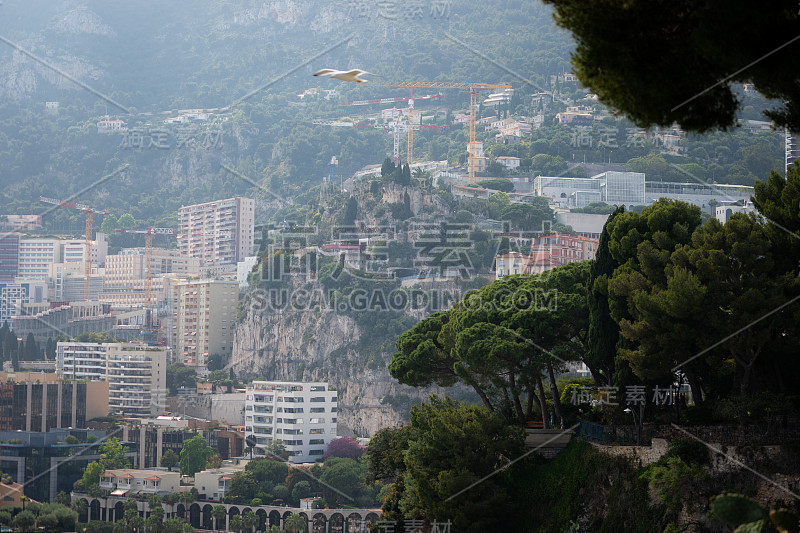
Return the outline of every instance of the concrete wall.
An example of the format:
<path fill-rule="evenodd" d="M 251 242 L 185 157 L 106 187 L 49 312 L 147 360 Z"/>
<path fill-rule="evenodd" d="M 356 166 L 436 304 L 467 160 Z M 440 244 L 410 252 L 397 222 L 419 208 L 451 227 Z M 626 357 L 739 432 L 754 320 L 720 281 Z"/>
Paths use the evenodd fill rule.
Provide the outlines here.
<path fill-rule="evenodd" d="M 185 396 L 167 397 L 167 410 L 177 415 L 184 415 L 209 420 L 224 421 L 232 425 L 244 425 L 245 393 L 218 394 L 208 394 L 198 395 L 193 393 Z"/>
<path fill-rule="evenodd" d="M 556 221 L 562 224 L 571 226 L 576 233 L 583 234 L 591 234 L 599 236 L 607 220 L 610 215 L 579 213 L 558 213 L 556 216 Z"/>
<path fill-rule="evenodd" d="M 109 410 L 109 383 L 106 381 L 92 381 L 86 383 L 86 420 L 88 421 L 94 418 L 108 416 Z"/>

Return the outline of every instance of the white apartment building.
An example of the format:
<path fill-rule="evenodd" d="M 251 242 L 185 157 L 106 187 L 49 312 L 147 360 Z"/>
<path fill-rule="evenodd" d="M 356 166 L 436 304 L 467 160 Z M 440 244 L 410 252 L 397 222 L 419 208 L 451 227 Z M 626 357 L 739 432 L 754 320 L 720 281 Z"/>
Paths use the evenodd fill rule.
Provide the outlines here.
<path fill-rule="evenodd" d="M 151 346 L 141 343 L 103 343 L 59 342 L 57 346 L 56 368 L 59 378 L 67 379 L 107 381 L 109 385 L 109 412 L 114 415 L 133 416 L 152 416 L 162 414 L 165 403 L 166 385 L 167 348 Z"/>
<path fill-rule="evenodd" d="M 18 275 L 25 278 L 46 280 L 48 276 L 48 272 L 50 265 L 61 262 L 61 248 L 59 239 L 51 238 L 35 238 L 33 239 L 20 239 L 19 244 Z"/>
<path fill-rule="evenodd" d="M 84 263 L 86 243 L 83 239 L 30 238 L 19 239 L 18 276 L 30 279 L 47 279 L 50 266 L 57 263 Z M 103 233 L 97 233 L 96 240 L 91 243 L 90 258 L 93 265 L 102 265 L 107 254 L 108 244 Z"/>
<path fill-rule="evenodd" d="M 337 437 L 337 425 L 338 397 L 336 391 L 329 390 L 327 382 L 306 382 L 254 381 L 246 390 L 245 418 L 246 435 L 256 437 L 256 449 L 263 449 L 270 441 L 282 441 L 293 463 L 313 462 L 322 457 L 329 443 Z"/>
<path fill-rule="evenodd" d="M 739 213 L 748 213 L 755 212 L 755 207 L 751 202 L 747 201 L 742 206 L 727 202 L 720 206 L 715 206 L 715 218 L 723 224 L 727 223 L 728 219 L 734 214 Z"/>
<path fill-rule="evenodd" d="M 177 299 L 175 312 L 176 350 L 177 359 L 187 365 L 199 369 L 205 369 L 209 354 L 229 355 L 232 349 L 239 290 L 238 283 L 233 281 L 201 280 L 178 283 Z"/>
<path fill-rule="evenodd" d="M 221 500 L 229 493 L 232 479 L 235 474 L 244 470 L 245 465 L 225 465 L 219 468 L 204 470 L 196 473 L 194 477 L 194 485 L 200 494 L 204 494 L 208 498 L 217 501 Z"/>
<path fill-rule="evenodd" d="M 181 207 L 179 211 L 179 217 L 182 233 L 179 237 L 181 255 L 200 258 L 201 266 L 215 264 L 234 264 L 253 254 L 254 246 L 254 234 L 255 200 L 246 198 L 238 197 L 228 199 Z"/>

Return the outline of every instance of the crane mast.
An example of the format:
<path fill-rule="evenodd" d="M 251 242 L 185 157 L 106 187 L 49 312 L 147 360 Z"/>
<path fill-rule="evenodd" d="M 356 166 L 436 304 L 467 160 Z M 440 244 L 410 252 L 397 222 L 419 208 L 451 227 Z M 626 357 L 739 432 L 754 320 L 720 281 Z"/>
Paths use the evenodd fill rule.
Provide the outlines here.
<path fill-rule="evenodd" d="M 475 182 L 475 119 L 478 91 L 492 89 L 511 89 L 511 84 L 494 84 L 473 82 L 459 83 L 437 82 L 422 82 L 408 81 L 406 82 L 367 82 L 362 85 L 369 86 L 408 88 L 412 91 L 416 88 L 443 89 L 460 89 L 470 93 L 470 111 L 469 132 L 470 138 L 468 149 L 469 166 L 468 171 L 470 185 Z M 412 164 L 413 142 L 413 135 L 409 127 L 408 164 Z M 409 100 L 409 122 L 413 116 L 413 92 Z M 394 156 L 399 158 L 399 153 Z"/>
<path fill-rule="evenodd" d="M 83 211 L 86 219 L 85 240 L 84 272 L 85 276 L 84 291 L 84 301 L 90 300 L 91 255 L 93 231 L 93 218 L 94 212 L 107 217 L 110 213 L 103 210 L 95 209 L 87 205 L 65 200 L 40 196 L 38 200 L 48 204 L 60 206 Z"/>

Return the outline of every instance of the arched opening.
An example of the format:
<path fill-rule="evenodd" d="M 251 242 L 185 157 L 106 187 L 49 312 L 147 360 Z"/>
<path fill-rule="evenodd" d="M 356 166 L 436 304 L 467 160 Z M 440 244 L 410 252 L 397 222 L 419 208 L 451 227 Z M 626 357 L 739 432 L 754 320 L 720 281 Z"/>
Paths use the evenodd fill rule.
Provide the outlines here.
<path fill-rule="evenodd" d="M 88 522 L 89 510 L 89 503 L 87 499 L 80 499 L 84 503 L 83 507 L 85 511 L 79 515 L 79 521 L 82 522 Z"/>
<path fill-rule="evenodd" d="M 211 510 L 214 508 L 208 504 L 203 507 L 202 512 L 202 528 L 208 530 L 212 530 L 213 523 L 211 514 Z"/>
<path fill-rule="evenodd" d="M 178 518 L 185 520 L 186 516 L 186 509 L 184 504 L 180 503 L 179 503 L 176 508 L 176 514 Z"/>
<path fill-rule="evenodd" d="M 263 531 L 267 529 L 266 524 L 267 526 L 267 513 L 265 509 L 260 508 L 256 510 L 256 514 L 258 518 L 257 530 Z"/>
<path fill-rule="evenodd" d="M 365 524 L 365 530 L 370 530 L 371 526 L 375 525 L 378 521 L 379 517 L 378 514 L 374 513 L 368 513 L 364 520 Z"/>
<path fill-rule="evenodd" d="M 340 513 L 336 513 L 331 516 L 330 521 L 329 533 L 344 533 L 344 516 Z"/>
<path fill-rule="evenodd" d="M 94 499 L 91 503 L 89 508 L 90 510 L 90 520 L 100 520 L 100 512 L 101 506 L 99 500 Z"/>
<path fill-rule="evenodd" d="M 228 530 L 232 529 L 231 528 L 230 526 L 232 518 L 239 515 L 239 511 L 238 507 L 232 506 L 228 508 Z"/>
<path fill-rule="evenodd" d="M 286 519 L 294 513 L 291 512 L 283 512 L 282 517 L 282 523 L 285 524 Z"/>
<path fill-rule="evenodd" d="M 350 532 L 361 531 L 362 522 L 362 518 L 360 514 L 354 512 L 350 514 L 347 518 L 347 531 Z"/>
<path fill-rule="evenodd" d="M 201 526 L 202 514 L 201 510 L 200 505 L 195 503 L 191 505 L 190 510 L 189 508 L 190 524 L 195 528 L 200 528 Z"/>
<path fill-rule="evenodd" d="M 312 533 L 326 533 L 326 525 L 327 521 L 325 515 L 321 513 L 314 514 L 312 528 Z"/>
<path fill-rule="evenodd" d="M 281 525 L 281 517 L 280 513 L 276 510 L 274 510 L 269 513 L 269 525 L 271 526 L 275 526 L 280 527 Z"/>
<path fill-rule="evenodd" d="M 113 516 L 110 521 L 115 522 L 122 520 L 124 516 L 124 507 L 122 502 L 118 501 L 113 508 Z"/>

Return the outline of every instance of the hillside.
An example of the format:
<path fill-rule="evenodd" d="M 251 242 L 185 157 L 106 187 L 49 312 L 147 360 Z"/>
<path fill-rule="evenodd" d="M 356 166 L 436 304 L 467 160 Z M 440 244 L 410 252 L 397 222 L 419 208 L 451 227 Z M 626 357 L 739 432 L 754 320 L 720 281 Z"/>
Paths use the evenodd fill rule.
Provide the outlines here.
<path fill-rule="evenodd" d="M 543 112 L 544 123 L 528 141 L 511 146 L 493 144 L 493 135 L 479 129 L 477 138 L 489 142 L 489 156 L 519 156 L 527 173 L 564 173 L 572 162 L 624 162 L 662 150 L 651 144 L 631 146 L 626 140 L 633 125 L 613 116 L 595 125 L 588 146 L 579 129 L 555 123 L 555 114 L 566 107 L 559 101 L 542 110 L 530 103 L 530 94 L 553 89 L 576 103 L 594 105 L 574 83 L 559 82 L 557 76 L 569 70 L 570 36 L 554 25 L 549 7 L 534 3 L 505 0 L 486 5 L 459 0 L 393 6 L 341 0 L 323 4 L 300 0 L 226 2 L 161 3 L 149 0 L 141 4 L 112 6 L 97 0 L 34 1 L 10 0 L 1 6 L 0 32 L 7 40 L 0 49 L 0 197 L 6 213 L 39 213 L 43 210 L 36 197 L 80 194 L 80 200 L 109 210 L 116 217 L 129 212 L 142 224 L 170 225 L 179 206 L 242 193 L 263 199 L 263 217 L 272 216 L 275 197 L 290 200 L 320 182 L 332 155 L 339 159 L 339 173 L 346 177 L 366 165 L 380 163 L 391 150 L 391 133 L 379 129 L 332 127 L 312 123 L 316 120 L 369 119 L 381 111 L 376 106 L 340 107 L 338 103 L 369 98 L 408 96 L 407 89 L 362 87 L 309 76 L 321 66 L 360 67 L 376 73 L 372 81 L 475 81 L 514 84 L 515 97 L 506 112 L 528 117 Z M 781 168 L 782 140 L 777 133 L 739 132 L 687 138 L 684 155 L 634 164 L 656 179 L 687 180 L 689 175 L 713 181 L 750 184 L 771 168 Z M 415 160 L 446 160 L 463 166 L 466 156 L 467 127 L 451 123 L 454 114 L 468 109 L 468 95 L 458 90 L 443 90 L 440 98 L 415 105 L 429 123 L 447 127 L 441 132 L 418 132 L 415 138 Z M 81 214 L 57 210 L 45 216 L 46 226 L 55 233 L 81 233 Z M 104 119 L 123 120 L 129 131 L 101 134 L 96 124 Z M 766 101 L 749 95 L 743 118 L 759 118 Z M 206 118 L 164 123 L 196 109 L 209 110 Z M 608 150 L 599 141 L 609 142 L 603 129 L 616 128 L 618 147 Z M 326 91 L 299 99 L 306 90 Z M 45 102 L 57 102 L 57 109 L 47 108 Z M 680 165 L 684 172 L 666 165 Z"/>

